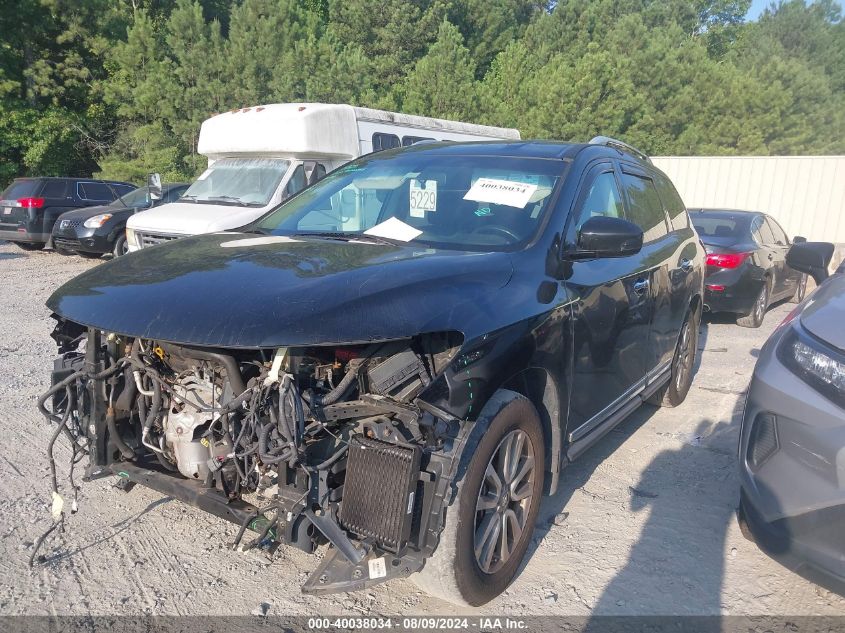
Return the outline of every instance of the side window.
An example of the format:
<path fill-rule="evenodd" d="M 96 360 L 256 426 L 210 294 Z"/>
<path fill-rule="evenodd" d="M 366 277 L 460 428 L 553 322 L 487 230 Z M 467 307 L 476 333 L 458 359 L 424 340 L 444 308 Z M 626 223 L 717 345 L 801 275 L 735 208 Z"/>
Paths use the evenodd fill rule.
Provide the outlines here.
<path fill-rule="evenodd" d="M 304 165 L 300 163 L 296 168 L 285 187 L 284 194 L 284 198 L 288 198 L 307 186 L 308 183 Z"/>
<path fill-rule="evenodd" d="M 757 216 L 752 222 L 751 227 L 751 233 L 753 238 L 758 245 L 764 244 L 763 237 L 761 231 L 761 227 L 763 222 L 761 217 Z"/>
<path fill-rule="evenodd" d="M 769 225 L 763 217 L 759 217 L 760 221 L 760 227 L 759 232 L 762 240 L 762 244 L 769 245 L 773 245 L 775 242 L 775 238 Z"/>
<path fill-rule="evenodd" d="M 164 197 L 164 202 L 167 203 L 173 202 L 179 199 L 186 190 L 186 187 L 175 187 L 168 190 Z"/>
<path fill-rule="evenodd" d="M 629 213 L 627 219 L 636 224 L 644 231 L 643 243 L 650 243 L 668 234 L 664 210 L 653 181 L 649 178 L 622 172 L 622 184 L 629 201 Z"/>
<path fill-rule="evenodd" d="M 432 141 L 436 139 L 426 137 L 410 136 L 402 136 L 402 146 L 409 146 L 422 141 Z"/>
<path fill-rule="evenodd" d="M 570 239 L 575 240 L 580 229 L 584 222 L 594 216 L 617 217 L 623 217 L 623 208 L 620 194 L 613 171 L 607 171 L 597 174 L 584 190 L 577 213 L 577 218 L 575 224 L 575 231 Z"/>
<path fill-rule="evenodd" d="M 321 180 L 327 174 L 327 170 L 324 164 L 312 162 L 306 162 L 306 170 L 309 186 Z"/>
<path fill-rule="evenodd" d="M 117 196 L 120 197 L 130 192 L 135 190 L 135 188 L 127 185 L 118 184 L 112 186 L 117 193 Z"/>
<path fill-rule="evenodd" d="M 106 185 L 101 183 L 87 182 L 77 184 L 80 198 L 90 201 L 110 201 L 116 199 L 111 189 Z"/>
<path fill-rule="evenodd" d="M 381 133 L 374 133 L 372 137 L 373 151 L 375 152 L 400 147 L 401 143 L 399 138 L 397 135 Z"/>
<path fill-rule="evenodd" d="M 785 233 L 778 223 L 773 219 L 773 218 L 769 217 L 767 219 L 767 223 L 774 237 L 774 243 L 775 243 L 781 246 L 785 246 L 789 245 L 789 241 Z"/>
<path fill-rule="evenodd" d="M 664 207 L 668 214 L 670 219 L 671 229 L 676 231 L 689 227 L 689 220 L 686 208 L 680 196 L 671 182 L 666 177 L 658 176 L 656 181 L 659 195 Z"/>
<path fill-rule="evenodd" d="M 38 196 L 49 199 L 61 199 L 66 198 L 67 182 L 63 180 L 46 180 Z"/>

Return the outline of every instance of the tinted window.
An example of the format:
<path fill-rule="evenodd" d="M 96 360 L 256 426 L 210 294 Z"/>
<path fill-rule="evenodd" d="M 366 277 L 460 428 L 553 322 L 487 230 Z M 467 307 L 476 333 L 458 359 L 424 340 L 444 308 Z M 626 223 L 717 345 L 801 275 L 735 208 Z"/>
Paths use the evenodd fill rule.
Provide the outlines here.
<path fill-rule="evenodd" d="M 78 188 L 79 194 L 82 199 L 93 201 L 110 201 L 116 198 L 115 197 L 110 188 L 106 185 L 101 183 L 86 182 L 84 183 L 79 183 Z"/>
<path fill-rule="evenodd" d="M 4 190 L 1 197 L 5 200 L 14 200 L 25 197 L 34 197 L 41 181 L 34 179 L 16 179 Z"/>
<path fill-rule="evenodd" d="M 754 240 L 758 245 L 762 245 L 764 242 L 763 236 L 761 232 L 761 227 L 763 223 L 761 217 L 755 217 L 753 221 L 751 226 L 751 230 L 752 236 Z"/>
<path fill-rule="evenodd" d="M 137 189 L 133 186 L 122 184 L 117 184 L 112 186 L 119 196 L 122 196 Z"/>
<path fill-rule="evenodd" d="M 699 235 L 709 237 L 739 237 L 742 232 L 743 227 L 734 220 L 728 217 L 702 217 L 698 215 L 694 215 L 692 221 L 695 228 Z"/>
<path fill-rule="evenodd" d="M 622 181 L 630 206 L 628 219 L 642 228 L 644 235 L 643 242 L 647 243 L 655 240 L 667 234 L 666 220 L 662 205 L 653 182 L 651 179 L 623 173 Z"/>
<path fill-rule="evenodd" d="M 789 241 L 785 233 L 778 223 L 770 217 L 767 219 L 767 223 L 774 237 L 774 242 L 780 245 L 785 246 L 789 244 Z"/>
<path fill-rule="evenodd" d="M 326 175 L 327 171 L 326 166 L 320 163 L 316 163 L 311 170 L 308 179 L 308 184 L 310 185 L 315 183 L 322 179 Z"/>
<path fill-rule="evenodd" d="M 422 141 L 432 141 L 436 139 L 426 137 L 410 136 L 404 136 L 402 139 L 402 146 L 409 146 Z"/>
<path fill-rule="evenodd" d="M 579 209 L 576 224 L 576 232 L 589 219 L 596 216 L 615 217 L 622 217 L 623 211 L 621 196 L 613 172 L 609 171 L 598 174 L 587 187 Z"/>
<path fill-rule="evenodd" d="M 67 182 L 63 180 L 47 180 L 41 190 L 38 196 L 49 199 L 66 198 Z"/>
<path fill-rule="evenodd" d="M 669 216 L 672 230 L 679 230 L 689 227 L 688 217 L 685 206 L 676 189 L 668 179 L 658 175 L 655 182 L 657 186 L 659 195 L 665 209 Z"/>
<path fill-rule="evenodd" d="M 400 140 L 397 135 L 381 133 L 374 133 L 372 138 L 373 150 L 375 152 L 395 148 L 400 146 Z"/>

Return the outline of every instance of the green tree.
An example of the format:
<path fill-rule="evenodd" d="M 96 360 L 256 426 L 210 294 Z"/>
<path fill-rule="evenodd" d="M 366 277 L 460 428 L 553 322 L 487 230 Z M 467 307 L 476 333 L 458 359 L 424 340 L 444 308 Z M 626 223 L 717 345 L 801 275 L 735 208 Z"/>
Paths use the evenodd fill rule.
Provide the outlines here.
<path fill-rule="evenodd" d="M 444 19 L 440 26 L 436 40 L 425 56 L 420 59 L 406 79 L 405 96 L 403 107 L 408 112 L 449 119 L 471 120 L 476 117 L 478 108 L 474 78 L 475 74 L 475 66 L 458 28 Z"/>

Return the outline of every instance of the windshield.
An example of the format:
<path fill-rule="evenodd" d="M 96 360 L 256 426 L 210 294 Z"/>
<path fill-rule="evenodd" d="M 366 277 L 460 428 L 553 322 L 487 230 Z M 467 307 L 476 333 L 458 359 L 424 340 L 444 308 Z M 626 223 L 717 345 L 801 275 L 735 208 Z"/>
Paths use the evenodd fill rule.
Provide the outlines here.
<path fill-rule="evenodd" d="M 498 156 L 452 156 L 421 151 L 409 151 L 391 155 L 370 155 L 341 168 L 259 220 L 254 227 L 258 232 L 276 235 L 324 234 L 328 237 L 370 236 L 405 242 L 412 241 L 438 247 L 465 250 L 510 250 L 528 241 L 538 230 L 565 165 L 562 161 Z"/>
<path fill-rule="evenodd" d="M 122 196 L 110 206 L 125 206 L 129 207 L 140 206 L 149 204 L 149 191 L 148 187 L 141 187 Z"/>
<path fill-rule="evenodd" d="M 180 200 L 208 204 L 224 204 L 261 207 L 267 205 L 276 190 L 290 163 L 286 160 L 261 158 L 251 159 L 228 158 L 218 160 L 202 173 L 194 183 L 185 191 Z"/>

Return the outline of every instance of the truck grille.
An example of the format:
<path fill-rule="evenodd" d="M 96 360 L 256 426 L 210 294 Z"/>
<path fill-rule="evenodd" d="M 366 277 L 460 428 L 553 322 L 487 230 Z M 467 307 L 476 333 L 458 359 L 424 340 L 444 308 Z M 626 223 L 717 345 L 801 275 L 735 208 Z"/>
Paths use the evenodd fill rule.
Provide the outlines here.
<path fill-rule="evenodd" d="M 354 436 L 350 441 L 344 486 L 339 518 L 342 526 L 361 538 L 372 538 L 385 549 L 397 552 L 409 537 L 414 513 L 416 490 L 419 477 L 421 452 L 419 447 L 397 445 L 370 439 L 362 436 Z"/>
<path fill-rule="evenodd" d="M 159 234 L 140 232 L 136 232 L 137 237 L 140 247 L 143 248 L 163 243 L 174 240 L 179 239 L 180 236 L 175 235 Z"/>

